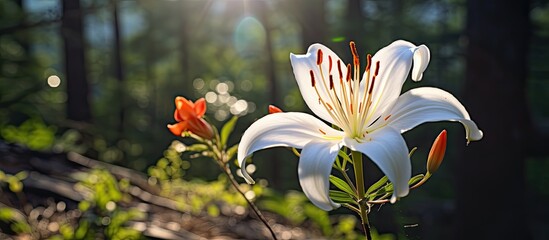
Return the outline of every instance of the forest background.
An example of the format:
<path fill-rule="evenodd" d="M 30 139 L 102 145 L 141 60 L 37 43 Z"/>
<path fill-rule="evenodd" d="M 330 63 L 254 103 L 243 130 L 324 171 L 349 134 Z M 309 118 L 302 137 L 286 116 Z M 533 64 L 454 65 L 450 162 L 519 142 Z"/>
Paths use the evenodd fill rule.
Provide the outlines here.
<path fill-rule="evenodd" d="M 191 99 L 206 98 L 209 116 L 219 127 L 233 115 L 241 116 L 231 142 L 237 143 L 243 131 L 256 119 L 266 114 L 268 105 L 273 104 L 287 111 L 308 111 L 297 88 L 289 60 L 289 53 L 305 53 L 310 43 L 323 43 L 349 61 L 348 41 L 355 41 L 361 54 L 372 53 L 395 40 L 404 39 L 417 44 L 425 44 L 431 49 L 431 62 L 421 83 L 406 82 L 404 90 L 421 86 L 434 86 L 450 91 L 461 100 L 484 133 L 485 138 L 466 147 L 463 130 L 457 123 L 429 123 L 405 134 L 409 147 L 418 147 L 413 171 L 422 171 L 431 142 L 442 129 L 448 129 L 450 137 L 446 159 L 440 171 L 429 184 L 393 205 L 386 205 L 372 215 L 380 230 L 413 239 L 468 239 L 472 235 L 479 239 L 549 239 L 549 174 L 549 81 L 546 76 L 549 72 L 549 5 L 547 0 L 515 1 L 480 0 L 272 0 L 5 0 L 0 3 L 0 138 L 3 142 L 20 144 L 34 150 L 53 152 L 75 152 L 94 159 L 148 173 L 176 138 L 167 131 L 166 124 L 173 122 L 174 97 L 180 95 Z M 290 151 L 281 149 L 255 154 L 253 163 L 258 167 L 253 177 L 266 179 L 270 188 L 282 194 L 299 188 L 296 171 L 297 159 Z M 219 173 L 212 170 L 211 163 L 200 159 L 188 159 L 180 178 L 216 181 Z M 381 173 L 370 162 L 367 178 L 371 183 Z"/>

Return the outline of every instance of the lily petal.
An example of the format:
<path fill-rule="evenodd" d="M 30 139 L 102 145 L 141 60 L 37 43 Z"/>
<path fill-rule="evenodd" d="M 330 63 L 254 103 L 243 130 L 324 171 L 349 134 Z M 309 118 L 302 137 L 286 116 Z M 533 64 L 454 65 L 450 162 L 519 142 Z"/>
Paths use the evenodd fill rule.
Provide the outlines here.
<path fill-rule="evenodd" d="M 200 118 L 205 114 L 206 110 L 206 102 L 204 98 L 200 98 L 194 103 L 194 107 L 195 113 L 196 114 L 198 118 Z"/>
<path fill-rule="evenodd" d="M 400 94 L 403 85 L 409 73 L 413 62 L 412 78 L 415 82 L 421 80 L 424 70 L 426 69 L 430 59 L 430 53 L 428 48 L 424 45 L 417 46 L 409 42 L 402 40 L 398 40 L 379 50 L 372 58 L 372 68 L 378 60 L 380 64 L 379 74 L 376 78 L 372 94 L 372 109 L 368 116 L 368 125 L 374 121 L 384 112 L 393 105 Z M 364 91 L 364 87 L 366 75 L 365 73 L 362 83 L 361 90 Z"/>
<path fill-rule="evenodd" d="M 267 115 L 254 122 L 244 133 L 238 148 L 238 160 L 243 176 L 249 184 L 254 182 L 245 170 L 245 161 L 246 157 L 259 150 L 267 148 L 284 146 L 287 147 L 302 148 L 311 141 L 316 139 L 326 141 L 326 139 L 342 139 L 344 134 L 343 132 L 335 130 L 320 120 L 313 116 L 305 113 L 293 112 L 282 112 L 280 113 Z"/>
<path fill-rule="evenodd" d="M 298 171 L 299 181 L 304 193 L 310 200 L 314 204 L 318 207 L 326 211 L 332 210 L 339 207 L 341 205 L 332 201 L 329 196 L 329 178 L 333 163 L 338 153 L 341 146 L 341 141 L 323 141 L 313 140 L 304 146 L 299 162 Z"/>
<path fill-rule="evenodd" d="M 177 136 L 181 136 L 182 133 L 188 129 L 188 125 L 187 122 L 183 121 L 172 125 L 173 124 L 168 124 L 167 126 L 168 128 L 172 133 L 173 134 Z"/>
<path fill-rule="evenodd" d="M 390 127 L 385 127 L 368 135 L 367 135 L 364 142 L 358 142 L 354 139 L 349 138 L 345 138 L 344 145 L 348 147 L 352 150 L 361 152 L 368 156 L 381 170 L 393 184 L 394 190 L 391 202 L 394 203 L 398 197 L 403 197 L 407 195 L 409 191 L 408 181 L 411 177 L 411 163 L 408 154 L 408 148 L 401 134 L 396 130 Z"/>
<path fill-rule="evenodd" d="M 195 107 L 193 102 L 183 97 L 178 96 L 175 100 L 176 110 L 178 112 L 179 116 L 174 116 L 177 121 L 182 121 L 187 120 L 190 118 L 197 118 L 194 108 Z"/>
<path fill-rule="evenodd" d="M 337 124 L 319 100 L 319 97 L 333 106 L 335 106 L 328 94 L 330 90 L 329 76 L 332 75 L 335 81 L 339 82 L 338 61 L 340 63 L 343 73 L 343 77 L 345 77 L 346 65 L 333 51 L 321 44 L 312 44 L 308 49 L 307 53 L 302 55 L 290 54 L 290 58 L 296 80 L 301 93 L 306 104 L 317 116 L 324 120 L 333 124 Z M 317 66 L 318 50 L 322 51 L 322 73 Z M 315 84 L 319 92 L 319 96 L 312 85 L 310 73 L 312 69 L 315 79 Z M 344 99 L 340 96 L 340 84 L 333 84 L 339 99 Z M 331 59 L 332 65 L 330 70 L 330 59 Z M 324 79 L 320 77 L 324 75 Z"/>
<path fill-rule="evenodd" d="M 390 126 L 402 132 L 406 132 L 416 126 L 426 122 L 445 121 L 458 121 L 464 125 L 466 132 L 466 137 L 468 141 L 475 141 L 479 140 L 483 137 L 483 133 L 471 119 L 468 113 L 462 104 L 451 94 L 441 89 L 429 87 L 424 87 L 412 89 L 400 96 L 393 108 L 382 116 L 371 128 L 378 128 L 381 124 Z"/>

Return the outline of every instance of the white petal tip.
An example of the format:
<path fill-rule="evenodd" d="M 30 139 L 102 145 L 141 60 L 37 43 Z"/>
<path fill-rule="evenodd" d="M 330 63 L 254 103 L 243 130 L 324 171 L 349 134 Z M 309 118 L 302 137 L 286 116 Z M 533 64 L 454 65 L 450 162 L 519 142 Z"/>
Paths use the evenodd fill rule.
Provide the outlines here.
<path fill-rule="evenodd" d="M 423 76 L 423 73 L 426 69 L 430 60 L 430 52 L 427 46 L 423 45 L 421 45 L 412 50 L 414 51 L 413 58 L 413 66 L 412 73 L 411 77 L 413 81 L 417 82 L 421 80 Z"/>
<path fill-rule="evenodd" d="M 478 141 L 482 139 L 483 137 L 483 132 L 480 130 L 478 130 L 478 131 L 474 133 L 467 137 L 467 145 L 472 141 Z"/>
<path fill-rule="evenodd" d="M 243 177 L 247 183 L 248 184 L 253 185 L 251 184 L 255 184 L 255 181 L 253 179 L 248 173 L 245 169 L 246 168 L 241 168 L 240 170 L 241 172 Z"/>
<path fill-rule="evenodd" d="M 394 195 L 393 195 L 390 200 L 391 203 L 393 204 L 397 201 L 397 197 Z"/>
<path fill-rule="evenodd" d="M 418 82 L 422 80 L 423 74 L 421 73 L 422 74 L 418 74 L 418 76 L 413 75 L 412 78 L 412 79 L 414 82 Z"/>
<path fill-rule="evenodd" d="M 252 185 L 256 183 L 255 182 L 253 179 L 249 179 L 245 178 L 245 179 L 247 183 L 248 184 Z"/>

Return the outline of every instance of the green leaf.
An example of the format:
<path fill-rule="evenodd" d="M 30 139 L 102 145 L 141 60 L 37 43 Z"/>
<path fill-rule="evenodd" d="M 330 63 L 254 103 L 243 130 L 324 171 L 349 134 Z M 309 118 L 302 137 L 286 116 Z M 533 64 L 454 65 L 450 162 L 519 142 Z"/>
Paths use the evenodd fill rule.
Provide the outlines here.
<path fill-rule="evenodd" d="M 391 195 L 393 192 L 393 188 L 394 190 L 393 184 L 389 182 L 390 183 L 388 183 L 377 190 L 369 194 L 365 194 L 366 196 L 369 200 L 373 200 L 377 197 L 387 195 Z"/>
<path fill-rule="evenodd" d="M 336 156 L 333 166 L 334 166 L 338 169 L 342 169 L 341 162 L 340 164 L 339 158 L 340 157 Z"/>
<path fill-rule="evenodd" d="M 409 153 L 409 157 L 411 158 L 413 154 L 414 154 L 417 149 L 417 147 L 415 147 L 411 149 Z"/>
<path fill-rule="evenodd" d="M 332 175 L 330 175 L 329 179 L 331 183 L 339 189 L 347 193 L 352 196 L 356 197 L 356 194 L 348 184 L 343 180 Z"/>
<path fill-rule="evenodd" d="M 345 37 L 343 36 L 337 36 L 339 37 L 335 37 L 331 39 L 332 41 L 332 42 L 336 43 L 345 41 Z"/>
<path fill-rule="evenodd" d="M 18 172 L 15 176 L 18 180 L 23 180 L 27 178 L 28 177 L 28 173 L 25 171 L 20 171 L 22 172 Z"/>
<path fill-rule="evenodd" d="M 21 181 L 17 180 L 15 181 L 9 181 L 9 188 L 13 193 L 17 193 L 22 191 L 23 189 L 23 185 Z"/>
<path fill-rule="evenodd" d="M 187 146 L 185 150 L 190 151 L 196 152 L 200 152 L 208 150 L 208 146 L 204 144 L 192 144 L 194 145 Z"/>
<path fill-rule="evenodd" d="M 235 144 L 235 145 L 229 148 L 226 152 L 227 156 L 227 160 L 233 159 L 232 158 L 237 152 L 238 148 L 238 144 Z"/>
<path fill-rule="evenodd" d="M 348 194 L 344 192 L 336 190 L 329 190 L 329 194 L 330 198 L 336 202 L 341 203 L 355 203 L 356 201 Z"/>
<path fill-rule="evenodd" d="M 366 196 L 374 192 L 386 184 L 388 180 L 388 177 L 386 176 L 384 176 L 375 183 L 369 187 L 365 194 Z"/>
<path fill-rule="evenodd" d="M 221 145 L 222 147 L 225 146 L 230 135 L 234 129 L 235 126 L 238 119 L 238 117 L 237 116 L 233 116 L 222 128 L 220 136 L 221 138 Z"/>
<path fill-rule="evenodd" d="M 388 183 L 390 184 L 387 184 L 384 188 L 385 193 L 392 193 L 394 191 L 394 187 L 392 183 Z"/>
<path fill-rule="evenodd" d="M 422 180 L 424 178 L 424 174 L 420 174 L 418 175 L 417 175 L 413 177 L 410 179 L 408 184 L 410 185 L 408 186 L 411 186 Z"/>
<path fill-rule="evenodd" d="M 340 150 L 338 154 L 338 156 L 342 157 L 344 161 L 346 161 L 352 163 L 354 162 L 352 160 L 345 151 L 341 150 Z"/>

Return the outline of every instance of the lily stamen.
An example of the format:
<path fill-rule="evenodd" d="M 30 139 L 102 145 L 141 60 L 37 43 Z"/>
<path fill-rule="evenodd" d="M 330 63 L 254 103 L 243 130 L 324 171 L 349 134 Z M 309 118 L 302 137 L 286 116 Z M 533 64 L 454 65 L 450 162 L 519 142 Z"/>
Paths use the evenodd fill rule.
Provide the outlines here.
<path fill-rule="evenodd" d="M 322 63 L 323 57 L 323 53 L 321 49 L 318 49 L 317 54 L 317 65 L 321 65 Z"/>
<path fill-rule="evenodd" d="M 317 94 L 319 103 L 321 103 L 327 111 L 330 116 L 341 125 L 343 124 L 340 124 L 345 122 L 340 119 L 340 114 L 336 114 L 333 110 L 334 110 L 332 106 L 323 99 L 316 85 L 314 74 L 313 70 L 309 70 L 312 86 L 315 90 L 316 94 Z M 318 50 L 318 55 L 322 56 L 322 51 Z M 317 60 L 317 62 L 322 62 L 322 60 Z"/>
<path fill-rule="evenodd" d="M 333 84 L 328 85 L 327 83 L 326 85 L 326 77 L 324 76 L 324 72 L 322 66 L 323 65 L 317 65 L 320 73 L 324 89 L 328 94 L 329 99 L 335 106 L 335 108 L 330 107 L 331 108 L 327 110 L 333 110 L 335 109 L 334 114 L 336 115 L 339 120 L 340 124 L 343 124 L 348 123 L 348 120 L 346 112 L 342 107 L 336 92 L 334 91 L 329 91 L 333 89 Z M 321 57 L 323 56 L 322 51 L 319 51 L 319 56 Z M 318 60 L 317 58 L 317 62 L 322 62 L 323 60 L 322 59 Z M 330 89 L 326 89 L 328 88 L 325 86 L 330 86 Z M 319 94 L 317 89 L 317 95 L 318 93 L 320 98 L 320 92 Z M 328 55 L 329 59 L 331 59 L 330 55 Z"/>

